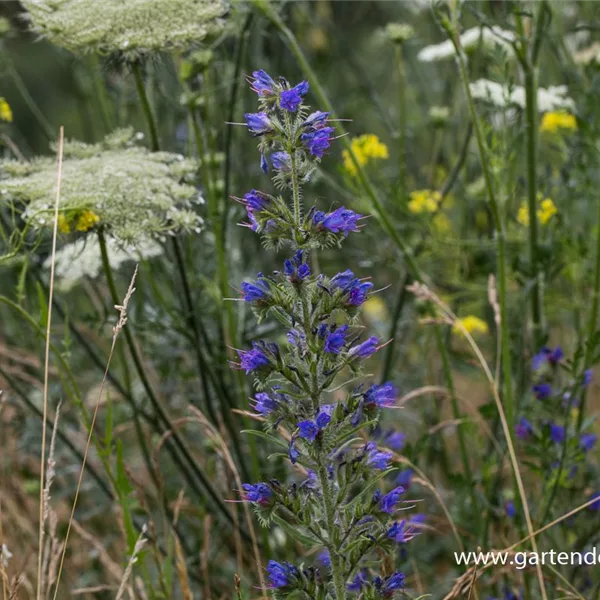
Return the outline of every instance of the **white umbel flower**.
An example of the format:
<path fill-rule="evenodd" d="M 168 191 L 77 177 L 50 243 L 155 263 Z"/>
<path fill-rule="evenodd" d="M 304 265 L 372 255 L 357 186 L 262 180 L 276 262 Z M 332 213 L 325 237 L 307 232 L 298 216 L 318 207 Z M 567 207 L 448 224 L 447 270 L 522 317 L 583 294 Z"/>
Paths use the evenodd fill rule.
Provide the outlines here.
<path fill-rule="evenodd" d="M 102 271 L 102 264 L 100 247 L 97 236 L 87 236 L 64 246 L 57 251 L 55 257 L 55 274 L 58 286 L 64 291 L 68 291 L 84 278 L 96 279 Z M 111 269 L 115 271 L 127 262 L 146 260 L 163 254 L 163 247 L 153 240 L 138 241 L 135 247 L 125 248 L 117 244 L 114 239 L 107 238 L 107 252 Z M 51 256 L 44 263 L 44 267 L 49 269 L 51 265 Z"/>
<path fill-rule="evenodd" d="M 515 38 L 514 34 L 497 26 L 489 27 L 475 27 L 467 30 L 461 34 L 460 39 L 461 47 L 467 51 L 474 48 L 478 48 L 481 43 L 482 48 L 492 49 L 495 47 L 500 47 L 510 51 L 512 43 Z M 417 58 L 423 62 L 433 62 L 450 58 L 455 56 L 454 46 L 449 39 L 439 44 L 426 46 L 418 53 Z"/>
<path fill-rule="evenodd" d="M 521 86 L 509 87 L 497 82 L 485 79 L 480 79 L 468 85 L 472 95 L 475 100 L 487 102 L 499 108 L 514 106 L 524 109 L 526 104 L 525 89 Z M 567 95 L 568 90 L 566 85 L 552 86 L 546 88 L 538 88 L 537 101 L 538 112 L 542 113 L 560 110 L 575 112 L 575 102 Z"/>

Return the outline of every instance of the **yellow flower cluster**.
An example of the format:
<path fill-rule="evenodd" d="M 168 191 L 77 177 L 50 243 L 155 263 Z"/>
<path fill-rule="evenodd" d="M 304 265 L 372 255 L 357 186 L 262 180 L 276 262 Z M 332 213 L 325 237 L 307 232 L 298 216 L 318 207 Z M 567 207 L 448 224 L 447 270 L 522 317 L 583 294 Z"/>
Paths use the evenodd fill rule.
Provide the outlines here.
<path fill-rule="evenodd" d="M 10 106 L 4 97 L 0 97 L 0 120 L 11 123 L 13 120 L 13 115 L 12 110 Z"/>
<path fill-rule="evenodd" d="M 473 315 L 469 315 L 465 317 L 457 320 L 454 324 L 452 328 L 453 333 L 464 334 L 463 329 L 470 334 L 488 334 L 488 327 L 487 323 L 478 317 Z"/>
<path fill-rule="evenodd" d="M 554 215 L 558 213 L 558 210 L 552 199 L 548 198 L 544 198 L 541 202 L 537 211 L 538 220 L 542 225 L 546 225 Z M 521 225 L 528 226 L 529 224 L 529 212 L 527 202 L 524 201 L 519 208 L 517 215 L 517 220 Z"/>
<path fill-rule="evenodd" d="M 417 190 L 410 193 L 410 200 L 408 204 L 408 209 L 412 214 L 429 213 L 433 213 L 438 210 L 441 199 L 441 195 L 438 191 L 427 189 Z"/>
<path fill-rule="evenodd" d="M 72 228 L 77 231 L 85 232 L 93 228 L 100 220 L 99 216 L 92 211 L 87 210 L 83 212 L 77 217 L 71 220 L 70 220 L 62 214 L 59 214 L 58 219 L 58 228 L 61 233 L 67 234 L 71 232 Z"/>
<path fill-rule="evenodd" d="M 351 143 L 352 152 L 360 166 L 363 166 L 371 160 L 377 160 L 386 159 L 390 156 L 388 148 L 375 134 L 365 134 L 353 139 Z M 344 150 L 342 154 L 344 168 L 350 175 L 355 176 L 358 172 L 349 150 Z"/>
<path fill-rule="evenodd" d="M 548 133 L 556 133 L 561 130 L 573 131 L 577 129 L 577 122 L 575 116 L 567 112 L 561 111 L 556 112 L 548 112 L 544 114 L 540 126 L 540 131 Z"/>

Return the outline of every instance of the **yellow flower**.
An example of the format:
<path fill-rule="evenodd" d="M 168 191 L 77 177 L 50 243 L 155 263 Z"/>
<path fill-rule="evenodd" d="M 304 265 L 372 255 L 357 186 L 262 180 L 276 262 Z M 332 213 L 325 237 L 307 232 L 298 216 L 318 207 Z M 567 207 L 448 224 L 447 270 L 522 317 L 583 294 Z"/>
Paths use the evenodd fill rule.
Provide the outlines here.
<path fill-rule="evenodd" d="M 352 151 L 359 165 L 363 166 L 368 163 L 371 159 L 375 160 L 386 159 L 389 157 L 389 151 L 387 146 L 374 134 L 365 134 L 353 139 L 351 143 Z M 349 150 L 344 150 L 342 154 L 344 168 L 350 175 L 355 176 L 358 172 Z"/>
<path fill-rule="evenodd" d="M 562 129 L 572 131 L 577 129 L 577 124 L 575 116 L 569 113 L 562 111 L 557 112 L 548 112 L 544 114 L 540 126 L 540 132 L 555 133 Z"/>
<path fill-rule="evenodd" d="M 79 217 L 77 221 L 76 227 L 77 231 L 85 232 L 92 228 L 96 224 L 100 221 L 98 215 L 91 211 L 84 211 Z"/>
<path fill-rule="evenodd" d="M 541 200 L 537 213 L 537 216 L 540 224 L 545 225 L 549 222 L 554 215 L 558 213 L 558 209 L 551 198 L 545 198 Z M 519 208 L 517 215 L 517 220 L 521 225 L 528 226 L 529 224 L 529 214 L 527 202 L 523 202 Z"/>
<path fill-rule="evenodd" d="M 0 97 L 0 120 L 2 120 L 9 123 L 13 121 L 13 115 L 12 110 L 10 106 L 4 97 Z"/>
<path fill-rule="evenodd" d="M 463 328 L 470 334 L 488 334 L 488 326 L 486 322 L 479 318 L 473 315 L 469 315 L 461 319 L 459 319 L 453 324 L 452 331 L 455 333 L 463 333 Z"/>
<path fill-rule="evenodd" d="M 66 234 L 70 233 L 71 229 L 69 221 L 63 214 L 59 214 L 58 217 L 58 221 L 57 225 L 60 232 Z"/>
<path fill-rule="evenodd" d="M 408 204 L 408 209 L 411 213 L 415 214 L 426 213 L 424 212 L 433 213 L 438 210 L 441 199 L 441 194 L 434 190 L 425 189 L 423 190 L 417 190 L 410 193 L 410 200 Z"/>
<path fill-rule="evenodd" d="M 551 198 L 545 198 L 541 203 L 539 208 L 537 212 L 539 221 L 543 225 L 547 224 L 550 219 L 558 212 L 557 208 Z"/>

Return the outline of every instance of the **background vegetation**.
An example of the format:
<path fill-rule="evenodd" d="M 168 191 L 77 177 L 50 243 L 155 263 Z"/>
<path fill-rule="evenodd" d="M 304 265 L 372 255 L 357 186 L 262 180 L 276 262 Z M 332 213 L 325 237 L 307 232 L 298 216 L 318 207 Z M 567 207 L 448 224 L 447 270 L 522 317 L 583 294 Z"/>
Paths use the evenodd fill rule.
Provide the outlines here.
<path fill-rule="evenodd" d="M 544 567 L 545 596 L 539 585 L 539 570 L 496 567 L 479 572 L 454 564 L 454 550 L 533 549 L 527 535 L 559 520 L 534 538 L 538 550 L 590 550 L 600 541 L 598 451 L 595 445 L 596 390 L 592 371 L 598 357 L 597 313 L 600 284 L 598 173 L 600 82 L 597 2 L 514 2 L 493 0 L 438 7 L 420 1 L 206 2 L 155 0 L 152 11 L 130 5 L 131 23 L 107 9 L 94 12 L 92 0 L 1 2 L 0 79 L 0 175 L 0 400 L 0 545 L 4 598 L 35 598 L 42 554 L 46 597 L 114 598 L 125 576 L 131 598 L 260 598 L 260 573 L 269 558 L 319 565 L 284 524 L 262 528 L 239 499 L 240 482 L 288 478 L 289 465 L 262 439 L 239 432 L 260 427 L 250 413 L 251 385 L 229 362 L 255 339 L 286 337 L 274 324 L 258 325 L 237 292 L 242 281 L 279 268 L 286 252 L 267 252 L 244 226 L 245 209 L 231 198 L 265 186 L 253 139 L 239 122 L 256 104 L 244 77 L 259 68 L 294 82 L 309 80 L 311 105 L 335 112 L 340 135 L 305 191 L 326 207 L 344 205 L 371 218 L 342 248 L 322 253 L 316 269 L 331 273 L 351 267 L 359 277 L 370 277 L 377 291 L 365 305 L 361 324 L 390 343 L 368 364 L 375 380 L 392 381 L 401 391 L 396 410 L 388 411 L 374 434 L 393 450 L 420 521 L 420 535 L 397 553 L 396 562 L 406 574 L 406 593 L 413 597 L 598 598 L 600 577 L 591 567 Z M 65 134 L 61 209 L 52 303 L 50 299 L 53 211 L 60 126 Z M 52 459 L 41 463 L 54 481 L 45 501 L 45 552 L 39 552 L 40 453 L 52 444 Z M 139 267 L 123 330 L 113 331 L 137 262 Z M 93 418 L 96 425 L 71 527 L 70 516 Z M 49 369 L 44 368 L 49 306 L 52 310 Z M 66 534 L 69 538 L 60 582 L 56 583 Z M 53 10 L 72 7 L 71 21 Z M 408 290 L 413 282 L 426 283 L 426 290 Z M 516 462 L 525 486 L 514 476 Z"/>

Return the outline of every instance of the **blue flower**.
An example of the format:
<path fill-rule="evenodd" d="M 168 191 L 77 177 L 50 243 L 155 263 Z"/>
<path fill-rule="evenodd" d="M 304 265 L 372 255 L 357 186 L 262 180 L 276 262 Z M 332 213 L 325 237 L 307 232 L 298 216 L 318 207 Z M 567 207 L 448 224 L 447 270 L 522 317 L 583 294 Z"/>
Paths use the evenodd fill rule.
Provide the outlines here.
<path fill-rule="evenodd" d="M 327 568 L 331 568 L 331 559 L 329 551 L 326 548 L 319 553 L 317 557 L 317 561 L 322 567 Z"/>
<path fill-rule="evenodd" d="M 378 470 L 385 470 L 389 466 L 389 462 L 392 457 L 392 453 L 378 450 L 377 446 L 374 442 L 369 442 L 364 449 L 367 456 L 366 464 L 371 467 Z"/>
<path fill-rule="evenodd" d="M 533 386 L 533 390 L 535 397 L 539 400 L 549 398 L 552 394 L 552 389 L 550 383 L 540 383 Z"/>
<path fill-rule="evenodd" d="M 384 435 L 382 439 L 383 444 L 396 451 L 400 451 L 404 447 L 406 439 L 406 435 L 400 432 L 395 431 L 391 430 Z"/>
<path fill-rule="evenodd" d="M 403 573 L 398 572 L 384 579 L 377 577 L 374 581 L 375 586 L 381 596 L 386 599 L 394 597 L 395 590 L 396 591 L 404 588 L 405 577 Z"/>
<path fill-rule="evenodd" d="M 279 402 L 268 394 L 264 392 L 260 392 L 256 394 L 253 407 L 256 411 L 264 416 L 267 416 L 279 407 Z"/>
<path fill-rule="evenodd" d="M 394 522 L 388 530 L 386 534 L 387 537 L 399 543 L 405 543 L 407 540 L 407 524 L 405 520 L 398 522 Z"/>
<path fill-rule="evenodd" d="M 247 374 L 253 371 L 270 365 L 270 361 L 264 350 L 264 346 L 256 342 L 252 342 L 252 349 L 247 351 L 239 350 L 238 353 L 240 360 L 240 368 L 244 370 Z"/>
<path fill-rule="evenodd" d="M 305 420 L 298 422 L 297 426 L 299 430 L 298 436 L 302 438 L 311 441 L 315 441 L 316 437 L 319 432 L 319 428 L 316 423 L 312 420 Z"/>
<path fill-rule="evenodd" d="M 308 263 L 303 262 L 304 258 L 304 254 L 302 250 L 298 250 L 291 259 L 286 259 L 284 262 L 284 274 L 294 283 L 298 283 L 302 281 L 311 274 L 311 270 Z"/>
<path fill-rule="evenodd" d="M 413 470 L 409 468 L 410 469 L 405 469 L 401 471 L 398 475 L 396 479 L 396 483 L 406 489 L 410 487 L 412 482 L 412 478 L 414 474 Z"/>
<path fill-rule="evenodd" d="M 587 501 L 598 499 L 587 507 L 589 508 L 587 509 L 596 511 L 600 510 L 600 491 L 596 492 L 594 492 L 588 499 Z"/>
<path fill-rule="evenodd" d="M 366 404 L 376 405 L 380 407 L 386 407 L 393 406 L 396 400 L 398 393 L 397 389 L 391 382 L 387 382 L 381 385 L 374 384 L 365 392 L 364 396 Z"/>
<path fill-rule="evenodd" d="M 261 273 L 259 273 L 257 279 L 254 283 L 244 282 L 241 285 L 243 293 L 243 299 L 247 302 L 260 302 L 266 300 L 270 295 L 270 285 L 267 279 L 265 279 Z"/>
<path fill-rule="evenodd" d="M 292 438 L 289 445 L 288 453 L 290 460 L 291 464 L 296 464 L 298 457 L 299 459 L 300 453 L 298 450 L 295 445 L 295 440 L 296 440 L 293 436 Z"/>
<path fill-rule="evenodd" d="M 243 202 L 246 207 L 248 211 L 261 211 L 265 209 L 270 204 L 269 199 L 267 195 L 259 191 L 253 189 L 249 192 L 243 195 Z"/>
<path fill-rule="evenodd" d="M 314 130 L 318 130 L 325 127 L 329 116 L 329 112 L 315 111 L 308 116 L 305 120 L 303 124 L 305 127 L 310 128 Z"/>
<path fill-rule="evenodd" d="M 405 491 L 402 486 L 399 486 L 394 489 L 381 497 L 379 500 L 379 507 L 381 511 L 390 514 L 393 512 L 396 506 L 400 499 L 400 497 Z"/>
<path fill-rule="evenodd" d="M 597 440 L 597 436 L 593 433 L 585 433 L 580 436 L 579 444 L 581 449 L 586 452 L 592 449 L 595 445 Z"/>
<path fill-rule="evenodd" d="M 316 211 L 313 216 L 313 224 L 319 229 L 326 229 L 335 233 L 343 232 L 346 236 L 349 232 L 359 231 L 358 222 L 363 216 L 345 207 L 341 207 L 330 213 L 325 213 L 322 211 Z"/>
<path fill-rule="evenodd" d="M 561 348 L 557 346 L 557 347 L 553 349 L 548 347 L 544 347 L 538 354 L 534 355 L 532 362 L 533 370 L 538 370 L 546 361 L 554 366 L 559 363 L 562 358 L 563 358 L 564 354 Z"/>
<path fill-rule="evenodd" d="M 270 158 L 273 166 L 276 170 L 283 171 L 291 171 L 291 157 L 287 152 L 283 151 L 279 151 L 272 154 Z"/>
<path fill-rule="evenodd" d="M 279 103 L 280 107 L 290 112 L 295 112 L 302 101 L 302 97 L 308 92 L 309 86 L 308 82 L 304 81 L 288 90 L 284 90 L 281 94 Z"/>
<path fill-rule="evenodd" d="M 563 426 L 557 425 L 553 423 L 550 423 L 550 437 L 554 443 L 559 444 L 563 442 L 565 438 L 565 429 Z"/>
<path fill-rule="evenodd" d="M 364 342 L 351 348 L 349 352 L 349 356 L 354 356 L 358 358 L 368 358 L 374 354 L 378 349 L 377 345 L 379 341 L 377 337 L 372 336 Z"/>
<path fill-rule="evenodd" d="M 242 496 L 245 501 L 256 503 L 262 506 L 268 506 L 271 502 L 273 493 L 269 485 L 265 483 L 259 483 L 255 484 L 242 484 L 243 491 Z"/>
<path fill-rule="evenodd" d="M 250 132 L 256 135 L 261 135 L 265 133 L 273 131 L 273 126 L 267 114 L 263 112 L 258 113 L 245 113 L 244 116 L 247 122 L 247 125 Z"/>
<path fill-rule="evenodd" d="M 507 517 L 512 518 L 514 518 L 516 514 L 516 508 L 514 502 L 511 500 L 507 500 L 505 503 L 504 507 L 505 511 Z"/>
<path fill-rule="evenodd" d="M 584 387 L 588 386 L 591 382 L 592 378 L 592 369 L 588 369 L 584 371 L 583 378 L 583 384 L 582 382 L 583 387 Z"/>
<path fill-rule="evenodd" d="M 269 582 L 271 588 L 283 588 L 291 585 L 299 573 L 295 566 L 290 563 L 285 561 L 280 563 L 274 560 L 270 560 L 267 567 Z"/>
<path fill-rule="evenodd" d="M 307 148 L 310 154 L 319 158 L 322 158 L 326 150 L 330 147 L 332 139 L 331 134 L 336 130 L 332 127 L 326 127 L 308 132 L 301 135 L 301 140 Z"/>
<path fill-rule="evenodd" d="M 324 348 L 325 352 L 332 354 L 339 354 L 346 342 L 346 337 L 348 329 L 348 325 L 343 325 L 328 332 L 325 341 Z"/>
<path fill-rule="evenodd" d="M 333 287 L 342 290 L 343 294 L 347 294 L 346 304 L 350 306 L 358 306 L 365 302 L 368 296 L 368 292 L 374 285 L 370 282 L 362 282 L 354 276 L 353 271 L 349 270 L 339 273 L 330 280 Z"/>
<path fill-rule="evenodd" d="M 270 75 L 263 70 L 253 71 L 252 78 L 249 79 L 252 89 L 260 96 L 266 96 L 274 93 L 275 82 Z"/>
<path fill-rule="evenodd" d="M 365 569 L 361 569 L 355 576 L 352 581 L 347 584 L 347 590 L 351 592 L 359 592 L 367 581 L 367 572 Z"/>
<path fill-rule="evenodd" d="M 330 422 L 332 413 L 335 407 L 336 406 L 332 404 L 322 405 L 318 414 L 317 413 L 316 423 L 320 430 L 327 426 Z"/>
<path fill-rule="evenodd" d="M 521 417 L 518 424 L 515 427 L 515 432 L 518 438 L 523 439 L 527 439 L 533 432 L 533 426 L 525 417 Z"/>

